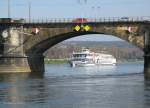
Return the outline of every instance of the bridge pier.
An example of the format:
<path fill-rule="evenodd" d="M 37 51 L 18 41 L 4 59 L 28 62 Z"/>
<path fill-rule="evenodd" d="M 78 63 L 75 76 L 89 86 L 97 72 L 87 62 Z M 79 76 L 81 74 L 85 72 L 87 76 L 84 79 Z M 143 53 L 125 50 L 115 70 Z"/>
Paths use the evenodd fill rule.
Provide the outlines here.
<path fill-rule="evenodd" d="M 27 61 L 27 57 L 23 56 L 25 57 L 21 56 L 15 56 L 5 55 L 7 56 L 4 55 L 2 56 L 0 56 L 0 73 L 16 73 L 20 72 L 18 73 L 25 72 L 31 72 L 31 70 L 29 66 Z"/>
<path fill-rule="evenodd" d="M 36 55 L 30 54 L 26 55 L 25 53 L 23 44 L 25 36 L 21 33 L 23 32 L 23 27 L 17 28 L 10 28 L 4 27 L 6 28 L 0 28 L 0 73 L 6 73 L 29 72 L 44 72 L 44 56 L 41 54 L 38 55 L 37 53 Z M 3 35 L 5 31 L 5 36 L 7 33 L 7 37 L 3 36 Z"/>
<path fill-rule="evenodd" d="M 149 76 L 150 78 L 150 30 L 146 30 L 145 33 L 145 38 L 144 36 L 145 40 L 144 46 L 145 44 L 144 49 L 144 72 L 145 76 Z"/>
<path fill-rule="evenodd" d="M 44 72 L 44 56 L 42 55 L 34 55 L 30 56 L 23 56 L 25 57 L 21 56 L 1 56 L 0 59 L 0 73 L 18 73 L 19 71 L 19 73 L 23 72 L 21 73 L 26 72 L 35 72 L 40 73 Z"/>
<path fill-rule="evenodd" d="M 27 63 L 30 68 L 31 72 L 39 72 L 40 73 L 45 71 L 44 62 L 44 56 L 41 54 L 37 55 L 39 54 L 35 55 L 28 55 L 27 62 Z"/>
<path fill-rule="evenodd" d="M 27 58 L 24 53 L 23 48 L 23 44 L 22 46 L 23 40 L 23 35 L 20 35 L 19 31 L 23 30 L 19 28 L 9 27 L 1 27 L 0 30 L 0 73 L 8 73 L 25 72 L 29 72 L 31 71 L 28 65 L 27 64 Z"/>

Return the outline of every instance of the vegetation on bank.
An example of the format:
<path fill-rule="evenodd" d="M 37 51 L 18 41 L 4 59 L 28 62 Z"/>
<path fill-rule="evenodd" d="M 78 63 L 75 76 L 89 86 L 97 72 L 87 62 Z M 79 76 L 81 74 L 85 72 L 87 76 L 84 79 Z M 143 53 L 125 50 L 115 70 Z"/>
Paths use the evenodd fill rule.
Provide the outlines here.
<path fill-rule="evenodd" d="M 68 60 L 66 59 L 51 59 L 45 58 L 47 59 L 44 59 L 45 64 L 61 64 L 68 63 Z"/>
<path fill-rule="evenodd" d="M 143 57 L 144 53 L 138 48 L 134 46 L 130 45 L 130 44 L 123 41 L 119 41 L 105 42 L 95 42 L 81 41 L 83 42 L 77 41 L 71 41 L 67 42 L 63 42 L 58 44 L 46 51 L 44 55 L 46 58 L 53 59 L 61 59 L 70 58 L 72 52 L 80 52 L 83 47 L 87 47 L 88 48 L 92 51 L 98 53 L 105 52 L 109 54 L 112 54 L 117 60 L 124 61 L 132 60 L 143 59 Z"/>

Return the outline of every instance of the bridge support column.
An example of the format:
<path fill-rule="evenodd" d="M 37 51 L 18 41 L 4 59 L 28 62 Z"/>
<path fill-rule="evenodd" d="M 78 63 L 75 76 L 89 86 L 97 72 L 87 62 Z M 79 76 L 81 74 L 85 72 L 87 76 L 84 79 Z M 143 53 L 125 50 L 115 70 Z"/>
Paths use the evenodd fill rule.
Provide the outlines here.
<path fill-rule="evenodd" d="M 40 55 L 28 55 L 28 64 L 30 68 L 31 72 L 40 72 L 40 73 L 45 71 L 44 66 L 44 57 L 41 53 Z"/>
<path fill-rule="evenodd" d="M 23 56 L 25 57 L 21 56 L 1 56 L 0 59 L 0 73 L 19 73 L 23 72 L 21 73 L 26 72 L 24 73 L 28 72 L 32 72 L 43 73 L 44 71 L 44 56 L 42 55 L 34 55 L 30 56 Z"/>
<path fill-rule="evenodd" d="M 149 76 L 150 78 L 150 30 L 147 30 L 145 33 L 145 43 L 144 50 L 145 48 L 144 53 L 144 70 L 145 76 Z"/>
<path fill-rule="evenodd" d="M 11 56 L 5 55 L 7 56 L 4 55 L 2 56 L 0 56 L 0 73 L 16 73 L 27 72 L 31 72 L 31 70 L 28 64 L 28 60 L 26 56 Z"/>
<path fill-rule="evenodd" d="M 26 55 L 25 53 L 23 44 L 25 39 L 24 35 L 22 34 L 23 30 L 23 29 L 22 25 L 20 28 L 11 28 L 7 27 L 3 28 L 1 26 L 0 31 L 0 73 L 8 73 L 25 72 L 44 72 L 44 56 L 41 54 L 33 54 L 31 53 Z M 4 36 L 7 35 L 6 37 Z"/>
<path fill-rule="evenodd" d="M 0 27 L 0 73 L 8 73 L 25 72 L 30 72 L 31 70 L 28 64 L 28 61 L 27 56 L 25 56 L 23 49 L 23 35 L 19 33 L 23 30 L 23 28 L 19 29 L 21 28 L 17 28 L 11 27 L 13 28 L 7 27 Z"/>

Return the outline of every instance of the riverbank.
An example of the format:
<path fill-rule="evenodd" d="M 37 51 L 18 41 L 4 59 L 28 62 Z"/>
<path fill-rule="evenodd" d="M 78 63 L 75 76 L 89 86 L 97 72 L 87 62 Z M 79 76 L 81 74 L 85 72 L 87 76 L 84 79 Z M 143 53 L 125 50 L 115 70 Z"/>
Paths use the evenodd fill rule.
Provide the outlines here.
<path fill-rule="evenodd" d="M 44 59 L 44 63 L 47 64 L 63 64 L 68 63 L 68 60 L 66 59 Z"/>
<path fill-rule="evenodd" d="M 47 64 L 64 64 L 69 62 L 69 60 L 67 59 L 46 59 L 48 58 L 44 59 L 44 63 Z M 139 63 L 144 63 L 144 60 L 135 60 L 131 59 L 133 60 L 119 60 L 118 59 L 117 64 L 130 63 L 136 63 L 134 62 Z"/>

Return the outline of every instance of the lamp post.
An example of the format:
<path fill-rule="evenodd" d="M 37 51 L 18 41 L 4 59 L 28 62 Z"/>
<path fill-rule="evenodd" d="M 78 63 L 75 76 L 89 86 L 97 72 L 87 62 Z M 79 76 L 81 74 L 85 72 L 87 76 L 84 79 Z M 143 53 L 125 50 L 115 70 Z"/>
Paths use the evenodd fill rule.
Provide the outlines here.
<path fill-rule="evenodd" d="M 94 11 L 95 15 L 95 20 L 97 17 L 98 19 L 99 13 L 100 6 L 93 6 L 92 9 Z"/>
<path fill-rule="evenodd" d="M 28 13 L 29 23 L 31 20 L 31 2 L 28 2 Z"/>
<path fill-rule="evenodd" d="M 87 0 L 83 0 L 85 1 L 81 0 L 76 1 L 80 4 L 83 4 L 81 3 L 86 4 L 87 4 Z M 82 1 L 83 1 L 83 2 L 82 3 Z"/>
<path fill-rule="evenodd" d="M 8 18 L 10 18 L 10 0 L 6 1 L 8 2 L 7 11 L 8 9 Z"/>

